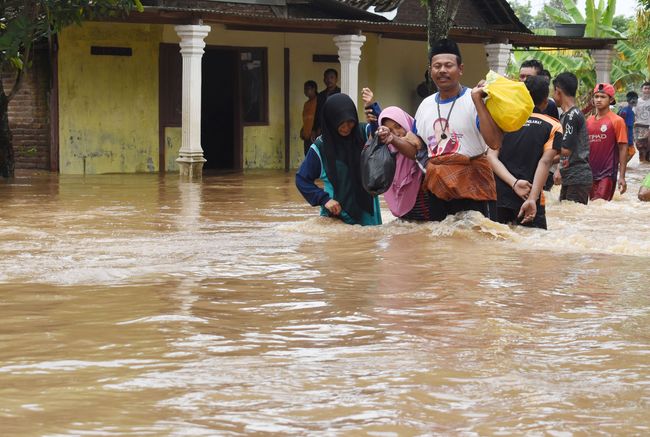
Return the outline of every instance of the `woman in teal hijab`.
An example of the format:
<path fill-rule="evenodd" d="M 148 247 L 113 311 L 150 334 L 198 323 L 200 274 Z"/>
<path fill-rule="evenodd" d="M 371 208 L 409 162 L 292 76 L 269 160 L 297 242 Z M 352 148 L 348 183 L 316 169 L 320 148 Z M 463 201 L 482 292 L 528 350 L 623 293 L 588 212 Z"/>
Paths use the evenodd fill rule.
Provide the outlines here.
<path fill-rule="evenodd" d="M 296 175 L 296 187 L 312 206 L 321 206 L 321 215 L 336 217 L 349 224 L 374 225 L 381 224 L 381 218 L 378 198 L 367 193 L 362 186 L 360 171 L 360 155 L 367 138 L 367 124 L 359 122 L 356 108 L 350 97 L 344 94 L 336 94 L 329 97 L 323 107 L 321 124 L 322 134 L 312 145 Z M 315 184 L 315 179 L 322 179 L 324 186 L 323 190 Z"/>

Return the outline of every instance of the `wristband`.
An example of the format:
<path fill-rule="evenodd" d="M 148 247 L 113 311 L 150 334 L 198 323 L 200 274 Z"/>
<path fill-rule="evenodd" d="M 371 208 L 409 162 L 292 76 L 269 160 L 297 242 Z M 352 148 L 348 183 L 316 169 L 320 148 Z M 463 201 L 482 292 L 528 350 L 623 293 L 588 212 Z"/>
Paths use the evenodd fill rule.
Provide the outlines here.
<path fill-rule="evenodd" d="M 513 183 L 512 187 L 513 191 L 517 183 L 520 179 L 515 179 L 517 180 Z"/>

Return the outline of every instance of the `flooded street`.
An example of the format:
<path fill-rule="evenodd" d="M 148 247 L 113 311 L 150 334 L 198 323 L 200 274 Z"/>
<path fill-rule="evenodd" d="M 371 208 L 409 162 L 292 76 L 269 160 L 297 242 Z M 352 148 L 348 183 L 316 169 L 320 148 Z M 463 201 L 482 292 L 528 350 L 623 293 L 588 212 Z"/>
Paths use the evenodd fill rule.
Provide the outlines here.
<path fill-rule="evenodd" d="M 627 194 L 588 205 L 557 202 L 557 186 L 548 198 L 548 231 L 511 228 L 472 214 L 449 217 L 442 223 L 417 224 L 394 221 L 382 203 L 383 226 L 371 228 L 344 225 L 318 217 L 317 209 L 309 207 L 294 187 L 292 173 L 266 171 L 205 176 L 202 183 L 181 183 L 177 174 L 80 176 L 24 174 L 0 185 L 0 434 L 4 436 L 161 435 L 226 436 L 247 435 L 498 436 L 650 435 L 650 204 L 637 201 L 636 192 L 650 164 L 629 169 Z"/>

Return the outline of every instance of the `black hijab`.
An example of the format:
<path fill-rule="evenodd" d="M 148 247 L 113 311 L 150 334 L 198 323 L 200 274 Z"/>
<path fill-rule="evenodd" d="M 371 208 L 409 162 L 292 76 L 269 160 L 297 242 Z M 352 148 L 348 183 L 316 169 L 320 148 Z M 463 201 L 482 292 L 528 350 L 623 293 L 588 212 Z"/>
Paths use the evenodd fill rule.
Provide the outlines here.
<path fill-rule="evenodd" d="M 360 156 L 364 143 L 364 136 L 358 121 L 357 110 L 351 98 L 345 94 L 334 94 L 327 99 L 323 107 L 321 123 L 323 143 L 321 147 L 324 164 L 327 176 L 334 188 L 335 198 L 346 212 L 356 221 L 360 221 L 363 211 L 372 215 L 374 210 L 374 198 L 364 190 L 361 182 L 360 167 Z M 351 120 L 356 124 L 348 136 L 341 136 L 338 132 L 338 128 L 341 123 Z"/>

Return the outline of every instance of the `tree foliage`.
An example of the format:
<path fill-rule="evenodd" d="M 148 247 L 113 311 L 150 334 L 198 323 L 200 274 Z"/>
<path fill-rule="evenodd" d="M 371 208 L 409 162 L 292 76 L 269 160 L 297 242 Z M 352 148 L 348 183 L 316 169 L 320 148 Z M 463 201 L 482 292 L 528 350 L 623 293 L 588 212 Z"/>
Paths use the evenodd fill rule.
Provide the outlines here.
<path fill-rule="evenodd" d="M 586 23 L 585 36 L 597 38 L 622 38 L 615 46 L 616 55 L 613 60 L 611 74 L 611 81 L 619 92 L 623 93 L 628 90 L 637 88 L 650 75 L 650 48 L 647 42 L 650 38 L 650 11 L 638 11 L 635 19 L 630 20 L 623 17 L 614 17 L 615 0 L 600 0 L 596 6 L 594 0 L 587 0 L 584 11 L 580 11 L 574 0 L 557 0 L 562 3 L 562 8 L 548 5 L 542 10 L 556 23 Z M 528 51 L 514 51 L 514 64 L 509 68 L 509 73 L 514 75 L 521 62 L 532 58 L 540 60 L 553 76 L 565 71 L 572 71 L 579 79 L 580 86 L 578 93 L 582 100 L 588 99 L 596 81 L 595 65 L 591 56 L 587 51 L 558 50 L 532 50 Z M 537 33 L 543 33 L 538 29 L 532 28 Z M 544 31 L 553 34 L 552 30 L 546 29 Z M 552 23 L 549 27 L 555 27 Z"/>
<path fill-rule="evenodd" d="M 13 175 L 13 151 L 7 113 L 8 104 L 21 86 L 23 76 L 30 69 L 33 46 L 37 41 L 49 38 L 71 24 L 81 24 L 83 21 L 124 15 L 133 10 L 143 11 L 141 0 L 3 0 L 0 4 L 0 70 L 4 72 L 14 72 L 15 78 L 11 90 L 6 92 L 0 79 L 0 175 L 7 177 Z"/>
<path fill-rule="evenodd" d="M 447 37 L 452 25 L 460 4 L 460 0 L 448 0 L 444 1 L 428 0 L 421 0 L 421 5 L 427 9 L 427 33 L 428 49 L 438 40 Z M 427 87 L 431 93 L 435 87 L 428 72 L 425 75 Z"/>

